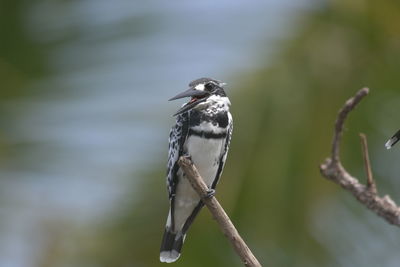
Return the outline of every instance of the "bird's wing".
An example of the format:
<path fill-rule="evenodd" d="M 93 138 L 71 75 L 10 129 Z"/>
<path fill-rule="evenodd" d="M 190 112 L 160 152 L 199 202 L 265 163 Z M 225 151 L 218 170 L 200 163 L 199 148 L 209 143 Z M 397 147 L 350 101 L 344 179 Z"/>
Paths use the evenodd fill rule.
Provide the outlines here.
<path fill-rule="evenodd" d="M 228 111 L 228 121 L 229 121 L 227 134 L 223 148 L 221 152 L 220 160 L 218 168 L 215 179 L 214 180 L 211 187 L 213 189 L 215 189 L 216 186 L 222 173 L 226 160 L 228 152 L 232 134 L 233 126 L 233 120 L 231 115 Z"/>
<path fill-rule="evenodd" d="M 178 182 L 178 178 L 177 174 L 179 167 L 177 162 L 180 156 L 183 155 L 183 151 L 184 143 L 187 137 L 189 125 L 188 112 L 179 115 L 176 119 L 176 123 L 171 129 L 169 139 L 169 148 L 167 168 L 167 186 L 170 200 L 172 205 L 174 196 L 175 196 L 176 188 Z"/>

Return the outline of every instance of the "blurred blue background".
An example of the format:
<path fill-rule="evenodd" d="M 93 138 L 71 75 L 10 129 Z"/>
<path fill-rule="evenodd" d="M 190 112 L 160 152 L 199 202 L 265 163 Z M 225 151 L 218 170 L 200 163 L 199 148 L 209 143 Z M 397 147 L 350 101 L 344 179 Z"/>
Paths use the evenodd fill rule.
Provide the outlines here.
<path fill-rule="evenodd" d="M 351 115 L 343 146 L 343 160 L 353 174 L 364 179 L 358 136 L 359 131 L 365 132 L 369 138 L 371 157 L 380 192 L 391 196 L 400 203 L 399 149 L 385 150 L 383 144 L 400 126 L 396 109 L 400 103 L 399 77 L 400 59 L 400 3 L 388 0 L 377 3 L 371 0 L 345 1 L 200 1 L 98 1 L 0 0 L 0 267 L 48 266 L 158 266 L 158 252 L 168 206 L 164 177 L 169 129 L 174 122 L 172 115 L 182 103 L 166 102 L 168 98 L 185 89 L 190 81 L 200 77 L 211 77 L 227 82 L 235 123 L 234 135 L 226 169 L 219 187 L 218 196 L 250 247 L 265 266 L 400 266 L 400 233 L 360 205 L 350 196 L 319 176 L 318 165 L 328 155 L 335 113 L 345 100 L 363 86 L 371 86 L 371 96 Z M 181 266 L 241 266 L 238 259 L 208 213 L 203 211 L 187 238 L 181 259 L 174 265 Z"/>

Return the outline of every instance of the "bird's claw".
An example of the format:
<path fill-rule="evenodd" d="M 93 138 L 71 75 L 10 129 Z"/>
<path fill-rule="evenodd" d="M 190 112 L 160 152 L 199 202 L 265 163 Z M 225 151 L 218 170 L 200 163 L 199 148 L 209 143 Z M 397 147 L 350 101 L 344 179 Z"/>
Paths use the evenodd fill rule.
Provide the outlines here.
<path fill-rule="evenodd" d="M 184 158 L 189 160 L 192 161 L 192 158 L 190 154 L 183 154 L 182 157 L 184 157 Z"/>
<path fill-rule="evenodd" d="M 205 198 L 209 199 L 210 198 L 214 197 L 216 192 L 214 189 L 211 189 L 207 190 L 207 192 Z"/>

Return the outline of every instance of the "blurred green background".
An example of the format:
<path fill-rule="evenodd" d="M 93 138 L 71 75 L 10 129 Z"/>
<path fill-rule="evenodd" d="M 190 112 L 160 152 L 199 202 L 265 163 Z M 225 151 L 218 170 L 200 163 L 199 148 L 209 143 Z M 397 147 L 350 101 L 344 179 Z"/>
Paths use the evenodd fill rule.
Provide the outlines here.
<path fill-rule="evenodd" d="M 380 194 L 389 194 L 400 204 L 399 147 L 386 151 L 383 144 L 400 126 L 397 109 L 400 105 L 400 2 L 396 0 L 264 1 L 128 1 L 0 0 L 0 267 L 105 266 L 164 266 L 159 262 L 159 248 L 168 208 L 165 175 L 168 130 L 175 121 L 171 116 L 181 103 L 167 102 L 168 98 L 185 89 L 191 80 L 207 75 L 227 82 L 235 124 L 231 148 L 225 170 L 217 191 L 218 197 L 247 243 L 264 266 L 400 266 L 400 229 L 390 225 L 367 210 L 335 185 L 320 176 L 318 166 L 329 154 L 334 120 L 340 106 L 362 86 L 371 87 L 371 93 L 350 116 L 342 145 L 342 159 L 346 168 L 354 175 L 365 181 L 358 132 L 368 135 L 372 165 Z M 205 209 L 194 224 L 186 240 L 182 256 L 173 266 L 241 266 L 240 261 Z"/>

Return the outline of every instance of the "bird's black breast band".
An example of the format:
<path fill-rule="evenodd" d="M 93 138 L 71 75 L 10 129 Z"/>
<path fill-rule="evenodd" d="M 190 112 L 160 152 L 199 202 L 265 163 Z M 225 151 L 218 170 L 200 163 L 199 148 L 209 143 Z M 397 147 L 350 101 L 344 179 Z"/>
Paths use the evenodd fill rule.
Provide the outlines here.
<path fill-rule="evenodd" d="M 196 136 L 207 139 L 219 139 L 226 138 L 227 134 L 226 132 L 219 133 L 209 132 L 202 131 L 198 131 L 191 129 L 189 129 L 189 136 L 193 135 Z"/>

